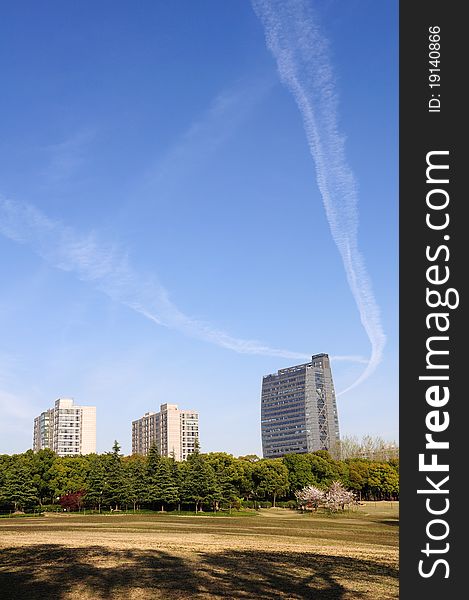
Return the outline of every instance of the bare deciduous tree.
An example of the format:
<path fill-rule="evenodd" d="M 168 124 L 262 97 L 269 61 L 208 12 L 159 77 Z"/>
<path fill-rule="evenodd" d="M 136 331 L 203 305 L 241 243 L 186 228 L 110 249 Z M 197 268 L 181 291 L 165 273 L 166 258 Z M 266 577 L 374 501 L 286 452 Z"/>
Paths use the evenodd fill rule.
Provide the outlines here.
<path fill-rule="evenodd" d="M 399 458 L 399 448 L 395 442 L 387 442 L 379 437 L 374 437 L 367 435 L 360 440 L 357 436 L 347 436 L 341 439 L 339 443 L 340 449 L 339 455 L 342 460 L 357 458 L 362 458 L 379 461 L 387 461 Z"/>

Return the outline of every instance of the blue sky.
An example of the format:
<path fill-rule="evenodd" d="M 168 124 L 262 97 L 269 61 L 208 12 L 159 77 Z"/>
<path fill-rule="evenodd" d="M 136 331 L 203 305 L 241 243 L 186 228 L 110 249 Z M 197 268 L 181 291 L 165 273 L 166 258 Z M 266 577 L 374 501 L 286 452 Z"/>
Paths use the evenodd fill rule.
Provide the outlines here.
<path fill-rule="evenodd" d="M 398 439 L 397 358 L 397 2 L 288 0 L 231 2 L 176 0 L 172 2 L 83 1 L 79 2 L 21 1 L 4 6 L 0 27 L 2 90 L 0 98 L 0 277 L 0 452 L 19 452 L 31 447 L 32 419 L 62 395 L 97 407 L 98 451 L 107 451 L 117 438 L 127 454 L 131 448 L 131 421 L 167 402 L 199 410 L 202 450 L 260 454 L 260 388 L 263 375 L 303 361 L 301 357 L 321 352 L 350 360 L 332 359 L 336 392 L 352 388 L 337 398 L 342 435 L 378 435 L 390 440 Z M 319 74 L 328 85 L 328 95 L 321 90 Z"/>

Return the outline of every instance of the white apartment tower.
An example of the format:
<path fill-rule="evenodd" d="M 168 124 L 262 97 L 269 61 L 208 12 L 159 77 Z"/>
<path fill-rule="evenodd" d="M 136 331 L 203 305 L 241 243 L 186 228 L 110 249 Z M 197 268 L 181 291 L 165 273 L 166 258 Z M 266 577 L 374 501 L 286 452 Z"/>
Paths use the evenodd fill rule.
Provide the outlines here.
<path fill-rule="evenodd" d="M 157 430 L 159 429 L 160 414 L 155 412 L 148 412 L 141 418 L 132 422 L 132 454 L 138 454 L 147 455 L 152 445 L 157 443 Z"/>
<path fill-rule="evenodd" d="M 33 444 L 33 450 L 36 451 L 46 448 L 52 448 L 53 442 L 53 433 L 54 411 L 53 409 L 47 409 L 34 419 Z"/>
<path fill-rule="evenodd" d="M 55 407 L 45 411 L 35 419 L 34 424 L 33 450 L 37 451 L 49 447 L 60 456 L 71 456 L 94 453 L 96 452 L 96 406 L 75 406 L 72 398 L 60 398 L 55 401 Z"/>
<path fill-rule="evenodd" d="M 198 419 L 198 412 L 191 410 L 180 410 L 176 404 L 162 404 L 158 413 L 148 412 L 141 418 L 132 422 L 132 454 L 138 454 L 147 455 L 152 445 L 156 445 L 162 456 L 173 456 L 178 461 L 184 460 L 194 451 L 196 442 L 199 436 Z"/>

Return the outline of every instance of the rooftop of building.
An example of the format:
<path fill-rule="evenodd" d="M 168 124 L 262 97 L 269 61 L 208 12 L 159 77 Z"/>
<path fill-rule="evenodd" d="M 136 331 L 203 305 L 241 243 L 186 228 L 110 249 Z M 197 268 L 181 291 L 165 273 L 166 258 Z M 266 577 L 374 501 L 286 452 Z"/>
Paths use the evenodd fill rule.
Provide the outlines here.
<path fill-rule="evenodd" d="M 290 374 L 303 371 L 309 366 L 312 366 L 313 362 L 320 358 L 324 357 L 329 358 L 328 353 L 320 353 L 313 355 L 310 362 L 281 369 L 279 369 L 276 373 L 272 373 L 264 376 L 263 379 L 266 379 L 270 377 L 278 377 L 279 375 Z"/>

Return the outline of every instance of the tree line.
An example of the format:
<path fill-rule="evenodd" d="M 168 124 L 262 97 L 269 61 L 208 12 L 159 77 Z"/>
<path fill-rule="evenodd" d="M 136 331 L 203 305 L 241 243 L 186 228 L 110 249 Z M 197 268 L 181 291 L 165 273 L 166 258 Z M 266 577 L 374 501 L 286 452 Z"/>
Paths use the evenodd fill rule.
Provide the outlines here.
<path fill-rule="evenodd" d="M 381 438 L 365 435 L 360 439 L 356 436 L 346 436 L 341 438 L 336 451 L 339 456 L 343 459 L 354 458 L 366 458 L 377 461 L 385 462 L 399 458 L 399 446 L 394 442 L 387 442 Z"/>
<path fill-rule="evenodd" d="M 68 510 L 88 509 L 100 511 L 107 510 L 211 510 L 278 505 L 297 506 L 297 492 L 311 485 L 325 491 L 336 481 L 361 500 L 397 499 L 399 494 L 398 459 L 380 461 L 361 458 L 334 459 L 325 451 L 302 454 L 292 454 L 276 459 L 261 459 L 254 455 L 235 457 L 224 452 L 201 453 L 198 448 L 186 461 L 178 462 L 171 458 L 161 456 L 154 446 L 147 455 L 122 456 L 119 445 L 116 441 L 111 452 L 60 458 L 50 449 L 13 455 L 0 455 L 0 511 L 53 510 L 58 508 Z"/>

